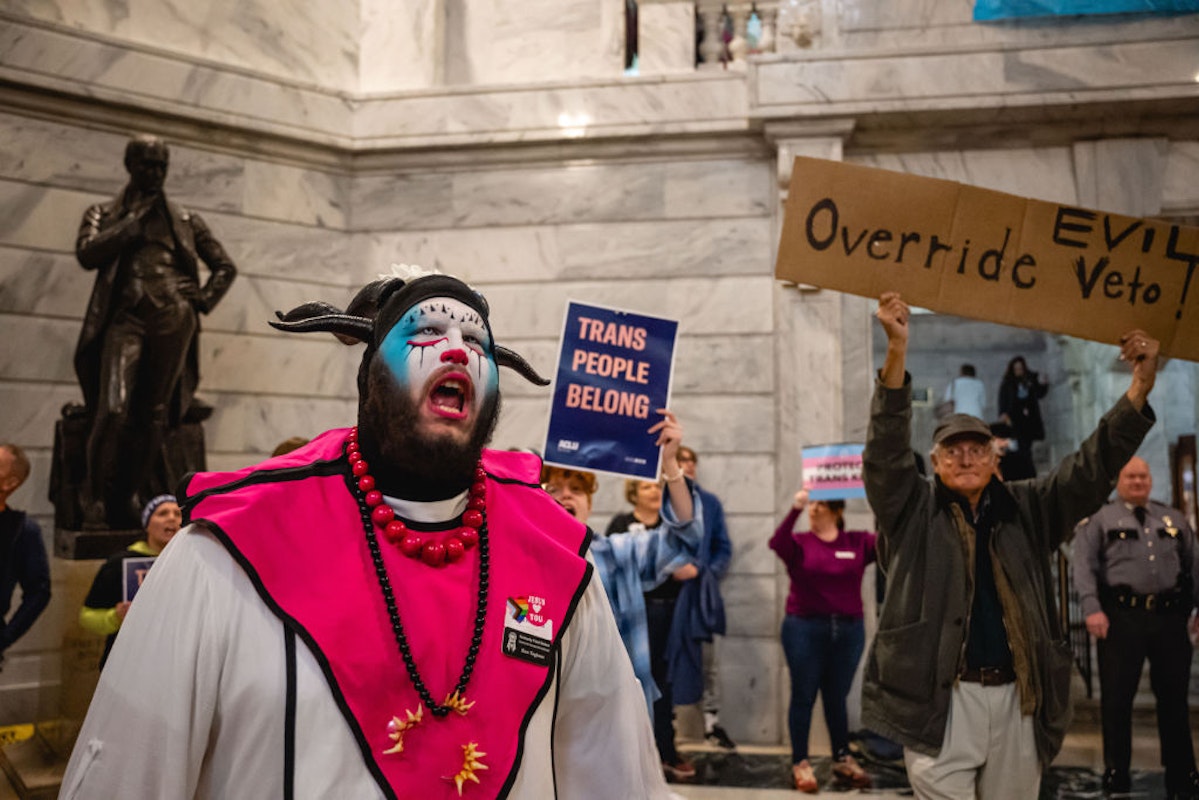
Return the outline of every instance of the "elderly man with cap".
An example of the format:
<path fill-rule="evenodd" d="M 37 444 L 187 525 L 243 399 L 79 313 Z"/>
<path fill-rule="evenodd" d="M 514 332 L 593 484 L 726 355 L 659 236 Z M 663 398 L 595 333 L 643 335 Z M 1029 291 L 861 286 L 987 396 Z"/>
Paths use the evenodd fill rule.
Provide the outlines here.
<path fill-rule="evenodd" d="M 888 349 L 874 398 L 863 467 L 867 496 L 879 520 L 879 561 L 888 575 L 887 596 L 864 674 L 863 726 L 902 743 L 910 781 L 918 798 L 972 798 L 1024 800 L 1038 795 L 1041 773 L 1059 751 L 1070 716 L 1069 689 L 1072 658 L 1060 632 L 1050 575 L 1050 557 L 1077 519 L 1102 506 L 1121 468 L 1134 453 L 1155 419 L 1146 401 L 1155 379 L 1159 343 L 1141 331 L 1131 331 L 1121 339 L 1121 357 L 1132 364 L 1131 385 L 1086 441 L 1046 477 L 1002 483 L 997 474 L 997 454 L 989 427 L 980 419 L 953 414 L 936 428 L 931 459 L 935 477 L 931 482 L 920 478 L 911 449 L 911 388 L 905 368 L 909 310 L 896 292 L 881 296 L 877 316 L 888 337 Z"/>
<path fill-rule="evenodd" d="M 312 302 L 279 317 L 282 330 L 334 332 L 345 343 L 363 342 L 357 427 L 327 431 L 295 451 L 234 473 L 196 475 L 185 484 L 187 526 L 158 560 L 123 626 L 63 779 L 66 797 L 497 798 L 667 798 L 641 693 L 587 552 L 587 531 L 539 487 L 540 460 L 528 453 L 485 450 L 499 411 L 498 367 L 510 367 L 535 384 L 546 384 L 520 356 L 494 342 L 486 299 L 456 278 L 410 270 L 365 286 L 346 310 Z"/>
<path fill-rule="evenodd" d="M 1188 693 L 1193 649 L 1188 634 L 1197 630 L 1196 621 L 1187 622 L 1199 589 L 1199 562 L 1196 558 L 1195 534 L 1182 512 L 1149 498 L 1154 483 L 1147 461 L 1134 456 L 1119 474 L 1116 499 L 1079 524 L 1073 544 L 1073 578 L 1088 631 L 1097 639 L 1105 767 L 1104 787 L 1111 795 L 1130 792 L 1131 735 L 1133 706 L 1146 657 L 1150 664 L 1151 685 L 1156 701 L 1161 756 L 1169 800 L 1199 797 L 1199 777 L 1196 773 L 1188 705 Z"/>

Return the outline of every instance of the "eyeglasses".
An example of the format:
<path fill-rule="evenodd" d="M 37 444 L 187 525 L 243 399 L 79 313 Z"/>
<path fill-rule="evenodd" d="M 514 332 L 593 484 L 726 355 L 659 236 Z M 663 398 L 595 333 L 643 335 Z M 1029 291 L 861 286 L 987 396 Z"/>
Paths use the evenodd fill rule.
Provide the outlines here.
<path fill-rule="evenodd" d="M 981 460 L 993 454 L 994 450 L 991 444 L 987 444 L 951 445 L 940 449 L 941 454 L 950 460 L 961 461 L 965 456 L 969 456 L 971 460 Z"/>

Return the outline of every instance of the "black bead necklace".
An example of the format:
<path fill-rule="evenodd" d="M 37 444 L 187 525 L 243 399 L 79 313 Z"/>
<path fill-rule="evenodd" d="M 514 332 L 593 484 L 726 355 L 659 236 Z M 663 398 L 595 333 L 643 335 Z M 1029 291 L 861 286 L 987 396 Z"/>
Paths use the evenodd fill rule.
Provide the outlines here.
<path fill-rule="evenodd" d="M 479 571 L 476 614 L 473 633 L 462 671 L 453 691 L 447 696 L 445 704 L 435 703 L 416 666 L 398 611 L 393 590 L 382 557 L 371 509 L 366 500 L 366 493 L 360 488 L 358 479 L 351 479 L 350 484 L 358 504 L 369 549 L 398 648 L 405 664 L 408 676 L 420 699 L 436 718 L 445 717 L 451 710 L 459 710 L 477 658 L 483 636 L 488 596 L 489 574 L 489 557 L 488 528 L 485 517 L 479 529 Z"/>

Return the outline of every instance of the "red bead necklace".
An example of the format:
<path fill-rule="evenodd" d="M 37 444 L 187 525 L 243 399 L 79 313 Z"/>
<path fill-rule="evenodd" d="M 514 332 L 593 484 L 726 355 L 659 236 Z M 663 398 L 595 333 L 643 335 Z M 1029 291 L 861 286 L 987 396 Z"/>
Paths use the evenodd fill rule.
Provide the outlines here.
<path fill-rule="evenodd" d="M 384 538 L 395 546 L 407 557 L 420 560 L 431 566 L 438 567 L 459 561 L 467 551 L 475 547 L 479 541 L 479 529 L 483 526 L 486 516 L 486 474 L 481 464 L 476 467 L 466 510 L 462 516 L 462 526 L 448 535 L 438 538 L 409 529 L 404 522 L 396 518 L 394 510 L 384 502 L 382 492 L 376 488 L 376 481 L 369 473 L 369 465 L 362 456 L 358 439 L 358 429 L 354 426 L 347 437 L 346 451 L 351 470 L 366 505 L 370 510 L 371 521 L 382 530 Z"/>
<path fill-rule="evenodd" d="M 485 477 L 480 464 L 477 470 L 469 501 L 478 505 L 464 513 L 464 522 L 467 514 L 477 514 L 478 527 L 472 528 L 468 525 L 456 532 L 464 550 L 463 533 L 468 530 L 475 535 L 465 537 L 479 546 L 477 604 L 471 640 L 458 681 L 442 703 L 436 703 L 420 675 L 402 624 L 393 590 L 382 555 L 375 527 L 381 526 L 400 542 L 413 535 L 384 503 L 360 451 L 357 427 L 347 436 L 346 451 L 351 470 L 358 482 L 354 492 L 360 511 L 366 539 L 394 636 L 409 678 L 423 705 L 437 718 L 444 718 L 453 710 L 464 716 L 475 703 L 466 701 L 465 693 L 481 648 L 488 604 L 489 586 L 489 543 L 484 511 Z M 385 752 L 403 752 L 403 731 L 420 720 L 419 705 L 418 711 L 405 722 L 394 716 L 386 732 L 398 746 Z M 434 562 L 425 542 L 418 546 L 412 546 L 410 556 L 438 566 L 446 562 L 448 547 L 433 551 L 439 557 Z M 478 766 L 476 756 L 486 755 L 464 746 L 465 760 L 463 770 L 455 779 L 460 788 L 465 773 Z M 368 504 L 368 495 L 376 502 Z"/>

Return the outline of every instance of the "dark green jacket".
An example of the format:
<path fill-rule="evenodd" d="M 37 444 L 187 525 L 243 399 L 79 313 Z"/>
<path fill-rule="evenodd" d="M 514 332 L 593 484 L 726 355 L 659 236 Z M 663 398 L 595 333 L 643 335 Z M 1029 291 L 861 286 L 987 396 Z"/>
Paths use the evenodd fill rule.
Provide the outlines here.
<path fill-rule="evenodd" d="M 918 473 L 911 448 L 911 378 L 899 389 L 876 388 L 864 460 L 865 491 L 879 524 L 878 559 L 887 576 L 887 592 L 879 624 L 866 664 L 863 689 L 863 725 L 916 751 L 935 756 L 942 746 L 952 688 L 964 659 L 973 593 L 974 531 L 948 490 Z M 1051 556 L 1080 520 L 1104 504 L 1122 467 L 1134 453 L 1155 419 L 1147 404 L 1140 414 L 1123 395 L 1081 447 L 1044 478 L 993 484 L 988 489 L 997 518 L 991 538 L 992 560 L 1024 713 L 1033 715 L 1039 760 L 1046 766 L 1058 752 L 1071 715 L 1069 686 L 1072 659 L 1057 620 L 1050 570 Z"/>

